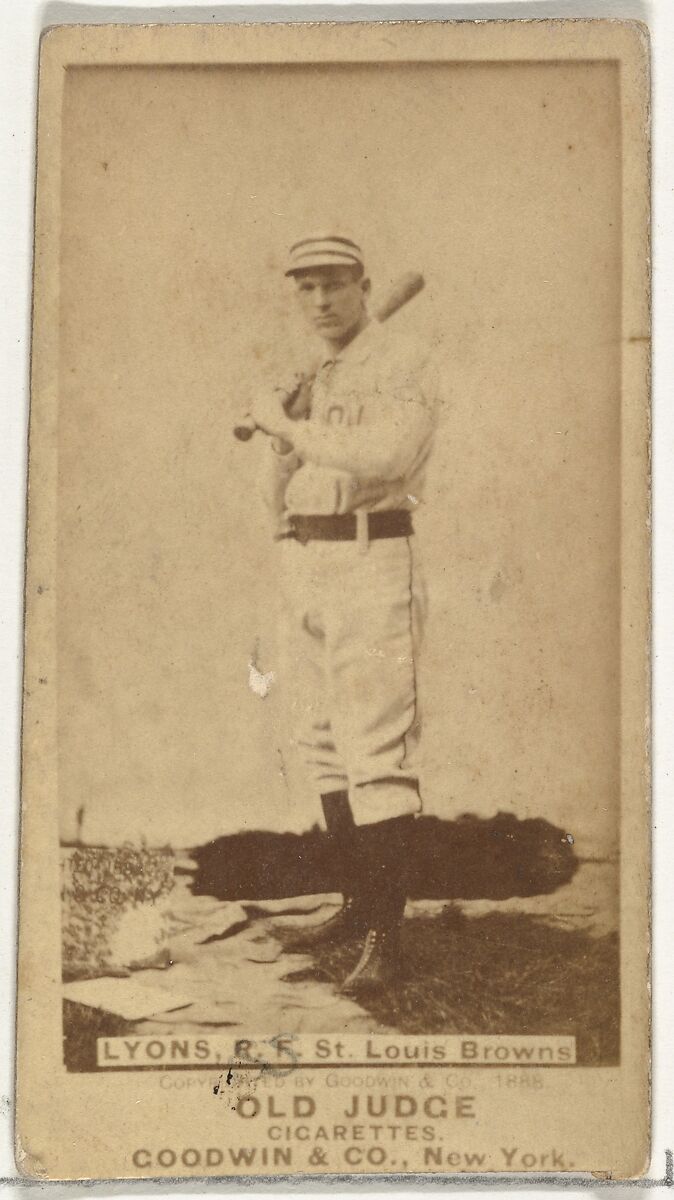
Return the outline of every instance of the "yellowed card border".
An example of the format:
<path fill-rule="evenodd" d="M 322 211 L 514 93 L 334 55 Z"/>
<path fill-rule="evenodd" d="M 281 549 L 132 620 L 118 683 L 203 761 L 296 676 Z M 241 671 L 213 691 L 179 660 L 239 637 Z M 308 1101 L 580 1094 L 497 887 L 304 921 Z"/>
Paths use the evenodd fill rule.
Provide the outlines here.
<path fill-rule="evenodd" d="M 562 21 L 545 22 L 331 24 L 216 26 L 65 26 L 47 31 L 42 41 L 40 69 L 32 367 L 24 689 L 20 971 L 18 1007 L 18 1126 L 28 1130 L 40 1080 L 61 1062 L 61 1014 L 52 997 L 59 985 L 57 954 L 46 959 L 38 947 L 60 945 L 57 804 L 56 681 L 56 512 L 59 348 L 59 205 L 61 109 L 65 71 L 78 65 L 225 64 L 384 62 L 554 62 L 548 28 L 554 25 L 561 60 L 620 61 L 623 108 L 622 348 L 621 725 L 621 834 L 622 1054 L 618 1087 L 624 1096 L 644 1095 L 641 1130 L 647 1130 L 648 1031 L 649 766 L 649 436 L 648 369 L 650 357 L 649 277 L 645 247 L 649 218 L 647 30 L 636 22 Z M 42 1166 L 19 1144 L 18 1164 L 25 1173 L 42 1175 Z M 646 1166 L 631 1159 L 620 1164 L 617 1173 L 636 1174 Z M 301 57 L 293 50 L 301 34 Z"/>

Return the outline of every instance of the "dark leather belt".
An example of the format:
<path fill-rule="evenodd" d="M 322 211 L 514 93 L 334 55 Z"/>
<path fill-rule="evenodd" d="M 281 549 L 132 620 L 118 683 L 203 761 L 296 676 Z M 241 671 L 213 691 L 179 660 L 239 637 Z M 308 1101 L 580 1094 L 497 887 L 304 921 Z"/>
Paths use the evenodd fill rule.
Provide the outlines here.
<path fill-rule="evenodd" d="M 357 515 L 353 514 L 298 514 L 289 516 L 290 531 L 282 536 L 288 538 L 293 538 L 303 544 L 311 540 L 332 541 L 355 541 L 357 537 Z M 414 531 L 410 512 L 403 510 L 368 512 L 368 540 L 411 536 Z"/>

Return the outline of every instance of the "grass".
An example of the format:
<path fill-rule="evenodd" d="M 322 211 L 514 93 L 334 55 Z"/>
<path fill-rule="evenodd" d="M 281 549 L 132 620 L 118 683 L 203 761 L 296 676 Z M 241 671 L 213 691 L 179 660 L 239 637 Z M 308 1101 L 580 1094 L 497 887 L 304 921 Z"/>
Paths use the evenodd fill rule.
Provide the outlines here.
<path fill-rule="evenodd" d="M 375 1020 L 404 1034 L 571 1035 L 577 1038 L 577 1058 L 584 1065 L 609 1065 L 619 1062 L 619 952 L 617 934 L 594 938 L 581 931 L 559 929 L 529 915 L 492 913 L 470 918 L 451 905 L 440 916 L 416 917 L 405 922 L 403 935 L 404 973 L 398 985 L 381 995 L 358 1000 Z M 338 984 L 351 969 L 356 956 L 352 947 L 343 945 L 315 951 L 314 960 L 318 975 Z"/>

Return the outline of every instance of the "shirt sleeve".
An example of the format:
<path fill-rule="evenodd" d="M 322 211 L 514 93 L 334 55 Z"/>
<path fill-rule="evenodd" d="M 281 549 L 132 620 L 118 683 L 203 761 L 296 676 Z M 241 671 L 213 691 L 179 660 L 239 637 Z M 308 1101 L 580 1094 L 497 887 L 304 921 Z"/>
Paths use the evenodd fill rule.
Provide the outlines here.
<path fill-rule="evenodd" d="M 345 428 L 329 426 L 310 421 L 302 424 L 293 435 L 294 449 L 302 459 L 317 465 L 347 472 L 362 479 L 369 478 L 391 481 L 404 477 L 432 435 L 436 418 L 436 388 L 433 374 L 427 367 L 423 372 L 399 371 L 394 378 L 390 375 L 377 384 L 374 394 L 367 397 L 367 420 L 362 424 Z"/>
<path fill-rule="evenodd" d="M 288 483 L 301 464 L 301 459 L 294 450 L 284 454 L 277 452 L 273 447 L 273 440 L 269 439 L 269 446 L 265 448 L 265 460 L 263 465 L 262 494 L 263 502 L 272 519 L 276 538 L 286 530 L 285 513 L 285 494 Z"/>

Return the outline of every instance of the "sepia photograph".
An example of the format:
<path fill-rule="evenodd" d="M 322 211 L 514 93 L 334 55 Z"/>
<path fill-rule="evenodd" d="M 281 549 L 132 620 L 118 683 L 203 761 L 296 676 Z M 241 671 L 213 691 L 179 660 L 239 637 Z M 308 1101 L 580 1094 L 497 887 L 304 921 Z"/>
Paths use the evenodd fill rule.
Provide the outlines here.
<path fill-rule="evenodd" d="M 647 1158 L 647 851 L 647 153 L 647 39 L 629 21 L 419 25 L 51 29 L 42 40 L 29 504 L 21 951 L 26 1005 L 19 1012 L 19 1134 L 24 1171 L 46 1177 L 324 1172 L 639 1170 Z M 38 1026 L 75 1112 L 85 1097 L 104 1123 L 130 1088 L 173 1113 L 136 1128 L 129 1109 L 89 1148 L 59 1144 L 55 1116 L 27 1114 Z M 177 1131 L 189 1095 L 189 1137 Z"/>

